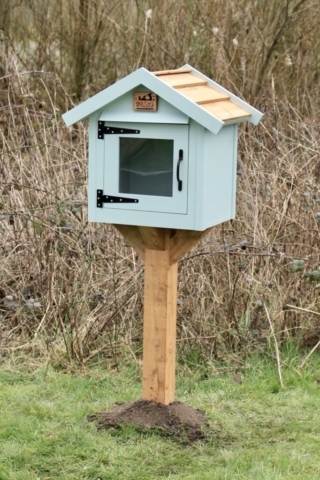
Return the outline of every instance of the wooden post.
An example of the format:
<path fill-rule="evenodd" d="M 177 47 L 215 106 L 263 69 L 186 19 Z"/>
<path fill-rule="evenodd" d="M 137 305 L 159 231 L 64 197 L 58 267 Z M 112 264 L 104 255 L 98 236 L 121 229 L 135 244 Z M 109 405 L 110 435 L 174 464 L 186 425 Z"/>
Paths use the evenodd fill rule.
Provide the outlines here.
<path fill-rule="evenodd" d="M 174 401 L 175 387 L 176 339 L 177 278 L 178 274 L 178 260 L 198 242 L 210 229 L 202 232 L 198 231 L 176 230 L 158 228 L 115 225 L 116 227 L 144 260 L 145 264 L 144 297 L 143 357 L 143 376 L 142 395 L 143 399 L 154 401 L 166 405 Z"/>
<path fill-rule="evenodd" d="M 145 274 L 144 297 L 143 364 L 143 398 L 165 404 L 169 404 L 174 401 L 175 383 L 176 322 L 177 286 L 177 263 L 170 265 L 170 251 L 168 247 L 165 251 L 160 251 L 145 249 Z"/>

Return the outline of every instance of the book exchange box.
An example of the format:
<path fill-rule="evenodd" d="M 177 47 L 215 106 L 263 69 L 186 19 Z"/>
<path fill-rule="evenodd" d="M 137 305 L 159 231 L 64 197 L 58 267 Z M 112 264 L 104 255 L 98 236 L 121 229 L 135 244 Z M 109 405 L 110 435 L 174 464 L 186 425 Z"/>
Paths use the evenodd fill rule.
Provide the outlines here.
<path fill-rule="evenodd" d="M 263 115 L 257 110 L 187 64 L 182 69 L 153 72 L 141 68 L 77 106 L 62 116 L 68 126 L 83 119 L 89 118 L 89 174 L 88 207 L 89 221 L 140 226 L 158 227 L 201 231 L 235 217 L 238 124 L 246 120 L 257 125 Z"/>

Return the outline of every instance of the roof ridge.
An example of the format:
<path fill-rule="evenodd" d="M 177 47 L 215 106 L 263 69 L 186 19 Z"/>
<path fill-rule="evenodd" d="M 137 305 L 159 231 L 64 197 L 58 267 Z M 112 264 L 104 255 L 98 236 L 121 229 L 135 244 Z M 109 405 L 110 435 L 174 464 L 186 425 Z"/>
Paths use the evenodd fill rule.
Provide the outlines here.
<path fill-rule="evenodd" d="M 183 69 L 167 70 L 151 72 L 152 73 L 157 76 L 166 75 L 177 74 L 188 73 L 192 72 L 192 69 L 190 68 L 185 68 Z"/>

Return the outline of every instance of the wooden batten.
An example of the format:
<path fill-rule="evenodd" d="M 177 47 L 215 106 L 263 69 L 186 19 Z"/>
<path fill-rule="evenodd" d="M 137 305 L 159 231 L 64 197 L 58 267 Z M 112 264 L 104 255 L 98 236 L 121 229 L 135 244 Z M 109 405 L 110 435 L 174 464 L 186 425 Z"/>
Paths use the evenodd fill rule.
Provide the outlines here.
<path fill-rule="evenodd" d="M 205 110 L 211 113 L 224 122 L 234 120 L 240 119 L 247 118 L 252 115 L 247 111 L 230 101 L 223 101 L 219 102 L 202 104 L 201 107 Z"/>
<path fill-rule="evenodd" d="M 174 74 L 164 75 L 160 77 L 159 78 L 164 82 L 175 88 L 182 88 L 186 87 L 195 86 L 205 85 L 207 84 L 206 80 L 204 80 L 196 76 L 189 73 L 185 73 L 181 74 Z"/>
<path fill-rule="evenodd" d="M 188 73 L 192 72 L 192 69 L 190 68 L 186 68 L 184 69 L 167 70 L 152 72 L 152 73 L 157 76 L 167 75 L 176 74 Z"/>
<path fill-rule="evenodd" d="M 229 96 L 207 85 L 200 85 L 202 86 L 185 87 L 182 89 L 176 89 L 189 99 L 200 105 L 208 103 L 226 100 L 229 100 Z"/>

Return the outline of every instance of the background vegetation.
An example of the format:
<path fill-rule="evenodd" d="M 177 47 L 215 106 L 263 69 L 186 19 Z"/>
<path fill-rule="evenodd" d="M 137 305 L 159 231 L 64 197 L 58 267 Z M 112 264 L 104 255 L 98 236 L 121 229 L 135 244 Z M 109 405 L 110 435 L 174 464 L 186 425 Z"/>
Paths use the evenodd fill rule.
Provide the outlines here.
<path fill-rule="evenodd" d="M 189 364 L 222 360 L 257 349 L 266 351 L 272 333 L 279 344 L 290 340 L 312 349 L 320 339 L 319 277 L 320 177 L 319 140 L 320 66 L 320 8 L 317 0 L 125 0 L 47 0 L 2 0 L 0 7 L 0 256 L 0 310 L 1 354 L 47 356 L 53 363 L 88 362 L 102 356 L 116 364 L 120 355 L 127 354 L 139 363 L 141 356 L 141 334 L 143 291 L 143 263 L 111 225 L 87 224 L 87 125 L 79 124 L 68 130 L 61 119 L 61 113 L 141 66 L 154 70 L 179 67 L 187 62 L 263 111 L 265 116 L 261 126 L 244 125 L 240 130 L 236 220 L 218 226 L 179 263 L 178 358 L 185 358 Z"/>

